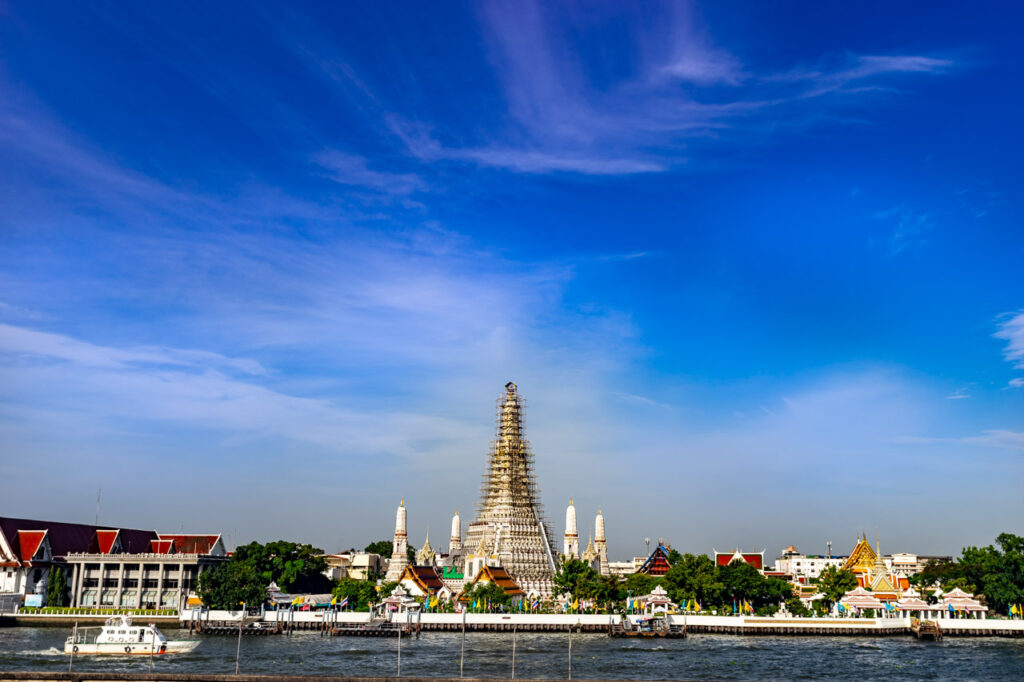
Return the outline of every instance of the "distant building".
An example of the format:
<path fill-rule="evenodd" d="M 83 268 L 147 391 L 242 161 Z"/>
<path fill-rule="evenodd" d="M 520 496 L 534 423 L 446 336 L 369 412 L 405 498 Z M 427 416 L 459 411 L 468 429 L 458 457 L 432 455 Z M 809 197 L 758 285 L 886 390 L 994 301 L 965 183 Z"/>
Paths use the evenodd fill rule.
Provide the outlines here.
<path fill-rule="evenodd" d="M 740 552 L 738 549 L 731 552 L 720 552 L 713 550 L 714 554 L 714 558 L 716 566 L 723 567 L 736 562 L 740 562 L 749 564 L 760 571 L 764 571 L 764 557 L 765 549 L 758 552 Z"/>
<path fill-rule="evenodd" d="M 807 584 L 818 579 L 822 572 L 829 566 L 840 568 L 845 560 L 846 556 L 831 557 L 822 555 L 806 555 L 799 553 L 795 547 L 791 545 L 781 552 L 781 556 L 774 561 L 774 570 L 792 577 L 794 582 L 800 584 Z"/>
<path fill-rule="evenodd" d="M 324 572 L 325 576 L 332 580 L 338 580 L 347 578 L 359 580 L 366 580 L 373 576 L 383 575 L 386 569 L 385 561 L 379 554 L 352 551 L 323 555 L 327 567 Z"/>
<path fill-rule="evenodd" d="M 73 606 L 102 606 L 139 608 L 149 605 L 178 609 L 183 605 L 200 572 L 225 559 L 227 554 L 219 535 L 161 534 L 155 531 L 5 517 L 0 517 L 0 592 L 19 601 L 27 594 L 44 594 L 54 568 L 65 568 Z"/>
<path fill-rule="evenodd" d="M 668 557 L 670 550 L 664 544 L 659 543 L 651 554 L 641 565 L 636 572 L 658 577 L 665 575 L 671 567 Z"/>
<path fill-rule="evenodd" d="M 229 558 L 220 535 L 158 534 L 145 551 L 130 549 L 117 538 L 85 552 L 68 554 L 66 558 L 72 573 L 72 607 L 146 608 L 180 609 L 184 607 L 190 591 L 195 589 L 200 574 L 215 567 Z"/>

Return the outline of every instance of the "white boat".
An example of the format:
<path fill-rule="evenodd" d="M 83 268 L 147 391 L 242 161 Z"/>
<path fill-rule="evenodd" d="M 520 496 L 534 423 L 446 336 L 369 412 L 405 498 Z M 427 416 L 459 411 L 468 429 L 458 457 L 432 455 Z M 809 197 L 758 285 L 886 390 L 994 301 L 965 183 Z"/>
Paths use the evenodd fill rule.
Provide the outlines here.
<path fill-rule="evenodd" d="M 160 655 L 174 653 L 186 653 L 195 649 L 199 644 L 199 640 L 168 641 L 154 624 L 140 625 L 133 624 L 130 615 L 110 617 L 102 627 L 75 628 L 71 636 L 67 638 L 64 648 L 64 653 L 74 655 Z"/>

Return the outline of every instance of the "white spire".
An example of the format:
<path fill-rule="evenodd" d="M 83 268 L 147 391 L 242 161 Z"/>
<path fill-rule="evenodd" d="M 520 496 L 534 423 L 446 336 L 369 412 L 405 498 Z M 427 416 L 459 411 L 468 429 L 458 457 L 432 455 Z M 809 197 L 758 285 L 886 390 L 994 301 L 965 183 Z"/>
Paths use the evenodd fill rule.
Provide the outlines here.
<path fill-rule="evenodd" d="M 400 505 L 397 510 L 396 521 L 396 533 L 407 533 L 407 511 L 404 503 L 404 499 L 402 499 Z"/>
<path fill-rule="evenodd" d="M 599 567 L 599 572 L 603 575 L 610 575 L 607 546 L 605 531 L 605 522 L 603 514 L 599 507 L 595 520 L 595 549 L 600 560 Z"/>
<path fill-rule="evenodd" d="M 461 519 L 458 510 L 456 510 L 451 522 L 450 550 L 456 550 L 461 548 Z"/>
<path fill-rule="evenodd" d="M 396 514 L 396 524 L 393 542 L 393 549 L 391 558 L 389 562 L 388 571 L 385 579 L 390 582 L 397 581 L 408 564 L 407 550 L 408 546 L 407 531 L 407 511 L 402 498 Z"/>
<path fill-rule="evenodd" d="M 571 498 L 566 511 L 565 532 L 563 546 L 563 555 L 572 558 L 578 558 L 579 554 L 579 546 L 576 511 Z"/>

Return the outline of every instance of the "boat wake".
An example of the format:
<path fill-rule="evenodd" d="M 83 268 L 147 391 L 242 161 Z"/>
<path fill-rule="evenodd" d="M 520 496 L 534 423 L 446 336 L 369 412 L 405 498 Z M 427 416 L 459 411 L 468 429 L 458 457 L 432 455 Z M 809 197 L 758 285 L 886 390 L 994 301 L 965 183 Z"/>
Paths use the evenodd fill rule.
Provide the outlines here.
<path fill-rule="evenodd" d="M 51 646 L 50 648 L 41 650 L 24 650 L 16 652 L 18 655 L 27 656 L 59 655 L 64 656 L 63 651 Z"/>

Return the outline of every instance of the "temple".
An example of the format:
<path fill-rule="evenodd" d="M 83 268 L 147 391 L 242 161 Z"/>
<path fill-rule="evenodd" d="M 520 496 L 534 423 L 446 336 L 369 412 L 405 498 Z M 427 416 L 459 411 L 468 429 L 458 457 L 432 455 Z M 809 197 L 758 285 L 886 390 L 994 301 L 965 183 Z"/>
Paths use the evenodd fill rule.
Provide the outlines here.
<path fill-rule="evenodd" d="M 408 564 L 407 513 L 403 498 L 398 508 L 396 516 L 396 526 L 393 541 L 393 550 L 385 580 L 389 582 L 398 582 Z"/>
<path fill-rule="evenodd" d="M 468 528 L 466 546 L 477 548 L 474 556 L 483 549 L 483 554 L 495 557 L 498 564 L 507 570 L 524 592 L 546 597 L 552 593 L 556 553 L 550 531 L 544 519 L 533 469 L 533 458 L 527 441 L 523 436 L 523 404 L 515 383 L 508 382 L 497 406 L 497 433 L 489 453 L 487 470 L 484 476 L 477 519 Z M 467 576 L 476 574 L 466 569 Z"/>
<path fill-rule="evenodd" d="M 571 498 L 566 511 L 566 522 L 562 553 L 563 559 L 575 559 L 579 558 L 579 539 L 578 535 L 576 511 Z"/>

